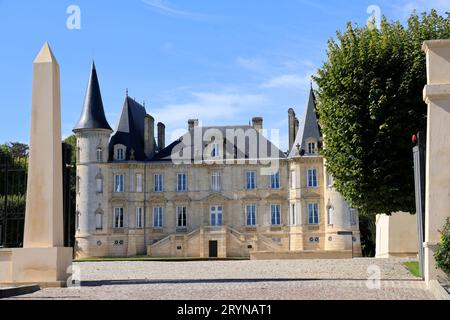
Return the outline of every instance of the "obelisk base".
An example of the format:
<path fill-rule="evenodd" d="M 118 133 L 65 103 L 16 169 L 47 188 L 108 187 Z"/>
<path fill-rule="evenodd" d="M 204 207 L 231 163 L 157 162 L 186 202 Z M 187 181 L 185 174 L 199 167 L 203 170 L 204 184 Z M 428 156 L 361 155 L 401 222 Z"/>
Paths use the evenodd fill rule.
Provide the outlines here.
<path fill-rule="evenodd" d="M 67 271 L 72 264 L 73 248 L 54 247 L 52 248 L 24 248 L 0 249 L 0 283 L 5 284 L 37 284 L 43 287 L 66 287 L 66 282 L 70 275 Z"/>

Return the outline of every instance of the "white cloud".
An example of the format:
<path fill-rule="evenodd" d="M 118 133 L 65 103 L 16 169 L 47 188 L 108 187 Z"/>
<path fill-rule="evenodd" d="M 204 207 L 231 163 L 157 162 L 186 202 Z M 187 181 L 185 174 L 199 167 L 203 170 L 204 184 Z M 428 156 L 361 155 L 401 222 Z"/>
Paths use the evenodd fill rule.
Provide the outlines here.
<path fill-rule="evenodd" d="M 173 131 L 176 128 L 185 128 L 188 119 L 198 119 L 205 123 L 207 122 L 221 120 L 225 119 L 230 121 L 250 110 L 255 109 L 267 102 L 267 98 L 263 95 L 252 94 L 226 93 L 221 94 L 204 92 L 195 92 L 191 94 L 192 101 L 176 104 L 170 104 L 154 110 L 153 114 L 155 118 L 171 126 Z"/>
<path fill-rule="evenodd" d="M 195 12 L 185 11 L 174 8 L 168 1 L 164 0 L 142 0 L 142 2 L 151 8 L 163 14 L 171 16 L 196 20 L 211 20 L 217 18 L 212 16 Z"/>
<path fill-rule="evenodd" d="M 311 79 L 311 74 L 303 75 L 303 76 L 295 74 L 283 74 L 285 75 L 280 75 L 268 80 L 261 85 L 261 87 L 266 88 L 273 88 L 294 89 L 300 89 L 310 85 Z"/>

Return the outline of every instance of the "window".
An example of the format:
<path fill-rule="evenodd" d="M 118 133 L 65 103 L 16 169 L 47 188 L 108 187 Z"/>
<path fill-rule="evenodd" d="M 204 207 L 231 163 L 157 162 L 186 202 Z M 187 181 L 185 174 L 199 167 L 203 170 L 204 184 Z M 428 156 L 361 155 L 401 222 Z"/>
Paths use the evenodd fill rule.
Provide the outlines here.
<path fill-rule="evenodd" d="M 177 207 L 177 227 L 180 228 L 186 228 L 187 226 L 187 218 L 186 207 Z"/>
<path fill-rule="evenodd" d="M 221 176 L 220 172 L 213 172 L 211 178 L 211 187 L 213 191 L 217 191 L 216 192 L 221 190 Z"/>
<path fill-rule="evenodd" d="M 155 207 L 153 210 L 153 227 L 156 228 L 162 228 L 163 226 L 163 208 L 161 207 Z"/>
<path fill-rule="evenodd" d="M 178 192 L 182 192 L 186 191 L 186 182 L 187 178 L 186 174 L 178 174 L 177 177 L 177 190 Z"/>
<path fill-rule="evenodd" d="M 163 175 L 159 174 L 155 174 L 154 179 L 154 191 L 157 192 L 163 192 Z"/>
<path fill-rule="evenodd" d="M 114 191 L 118 193 L 124 192 L 124 175 L 122 174 L 117 174 L 119 175 L 115 175 L 115 186 Z"/>
<path fill-rule="evenodd" d="M 123 148 L 118 148 L 117 151 L 116 159 L 119 161 L 121 161 L 125 160 L 125 153 Z"/>
<path fill-rule="evenodd" d="M 97 193 L 102 193 L 103 191 L 103 179 L 101 177 L 97 177 L 96 180 L 96 189 Z"/>
<path fill-rule="evenodd" d="M 311 154 L 316 154 L 316 143 L 312 142 L 308 143 L 308 154 L 313 155 Z"/>
<path fill-rule="evenodd" d="M 250 190 L 254 190 L 256 187 L 256 172 L 254 171 L 250 171 L 246 172 L 246 189 Z"/>
<path fill-rule="evenodd" d="M 317 170 L 315 169 L 308 169 L 308 179 L 307 186 L 310 187 L 314 187 L 312 188 L 318 187 L 317 174 Z"/>
<path fill-rule="evenodd" d="M 141 174 L 137 174 L 136 177 L 136 192 L 140 193 L 143 192 L 143 175 Z"/>
<path fill-rule="evenodd" d="M 351 209 L 353 208 L 349 209 L 350 219 L 350 223 L 351 225 L 355 225 L 357 224 L 357 220 L 358 212 L 356 209 Z"/>
<path fill-rule="evenodd" d="M 270 183 L 271 189 L 279 189 L 280 187 L 280 175 L 279 170 L 278 172 L 272 173 L 270 177 Z"/>
<path fill-rule="evenodd" d="M 271 224 L 274 225 L 280 225 L 281 223 L 281 214 L 280 216 L 281 206 L 279 205 L 271 205 Z"/>
<path fill-rule="evenodd" d="M 246 225 L 249 226 L 256 226 L 256 205 L 252 204 L 253 205 L 247 205 L 246 208 Z"/>
<path fill-rule="evenodd" d="M 137 209 L 136 207 L 136 228 L 138 229 L 142 229 L 144 226 L 144 221 L 143 209 L 142 207 L 138 207 Z"/>
<path fill-rule="evenodd" d="M 123 228 L 124 226 L 124 209 L 122 208 L 114 208 L 114 222 L 113 227 L 116 228 Z"/>
<path fill-rule="evenodd" d="M 332 175 L 328 173 L 327 176 L 327 186 L 331 188 L 333 186 L 334 182 Z"/>
<path fill-rule="evenodd" d="M 311 203 L 309 204 L 308 205 L 308 223 L 313 225 L 315 224 L 319 224 L 318 211 L 318 204 L 316 203 Z"/>
<path fill-rule="evenodd" d="M 221 206 L 212 206 L 211 209 L 211 226 L 221 226 L 223 223 L 223 207 Z"/>
<path fill-rule="evenodd" d="M 212 157 L 219 157 L 220 155 L 220 150 L 219 145 L 218 143 L 214 143 L 213 145 L 212 143 L 211 156 Z"/>
<path fill-rule="evenodd" d="M 295 171 L 291 171 L 291 187 L 292 189 L 296 189 L 296 175 Z"/>
<path fill-rule="evenodd" d="M 102 148 L 97 148 L 96 153 L 97 158 L 97 162 L 103 162 L 103 152 Z"/>
<path fill-rule="evenodd" d="M 80 162 L 81 162 L 81 148 L 79 147 L 77 147 L 77 161 Z"/>
<path fill-rule="evenodd" d="M 96 230 L 102 230 L 103 228 L 103 212 L 101 210 L 97 210 L 95 214 Z"/>
<path fill-rule="evenodd" d="M 328 223 L 329 225 L 333 225 L 334 223 L 333 219 L 334 213 L 334 208 L 330 206 L 330 207 L 327 208 L 327 217 Z"/>

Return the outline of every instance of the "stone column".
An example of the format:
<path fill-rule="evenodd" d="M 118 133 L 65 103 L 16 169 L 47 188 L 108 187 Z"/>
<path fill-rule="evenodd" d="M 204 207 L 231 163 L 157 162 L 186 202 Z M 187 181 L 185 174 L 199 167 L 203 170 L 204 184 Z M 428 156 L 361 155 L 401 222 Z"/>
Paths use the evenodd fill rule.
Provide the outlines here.
<path fill-rule="evenodd" d="M 46 286 L 64 286 L 68 277 L 67 269 L 72 263 L 72 248 L 64 248 L 63 235 L 62 156 L 59 68 L 58 63 L 46 42 L 34 62 L 30 147 L 24 239 L 24 248 L 0 250 L 0 283 L 35 283 Z"/>
<path fill-rule="evenodd" d="M 35 60 L 34 67 L 30 140 L 30 150 L 28 176 L 27 200 L 25 220 L 24 243 L 24 248 L 36 248 L 59 247 L 63 246 L 63 234 L 62 173 L 61 126 L 59 66 L 49 47 L 46 43 Z"/>
<path fill-rule="evenodd" d="M 450 40 L 434 40 L 425 42 L 423 46 L 427 59 L 427 84 L 424 90 L 424 99 L 428 106 L 427 128 L 426 173 L 425 226 L 425 280 L 429 284 L 431 280 L 436 280 L 441 271 L 436 269 L 433 255 L 440 237 L 439 231 L 444 225 L 446 218 L 450 216 L 450 125 Z"/>

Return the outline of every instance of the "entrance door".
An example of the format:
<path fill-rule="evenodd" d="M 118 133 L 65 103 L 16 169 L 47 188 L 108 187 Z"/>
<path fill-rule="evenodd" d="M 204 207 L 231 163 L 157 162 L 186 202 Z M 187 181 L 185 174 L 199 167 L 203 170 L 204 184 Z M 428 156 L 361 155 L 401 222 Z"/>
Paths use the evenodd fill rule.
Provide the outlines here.
<path fill-rule="evenodd" d="M 222 226 L 223 222 L 223 210 L 222 206 L 212 206 L 211 209 L 211 226 Z"/>
<path fill-rule="evenodd" d="M 217 258 L 218 256 L 218 241 L 214 240 L 213 241 L 209 241 L 209 257 L 212 258 Z"/>

